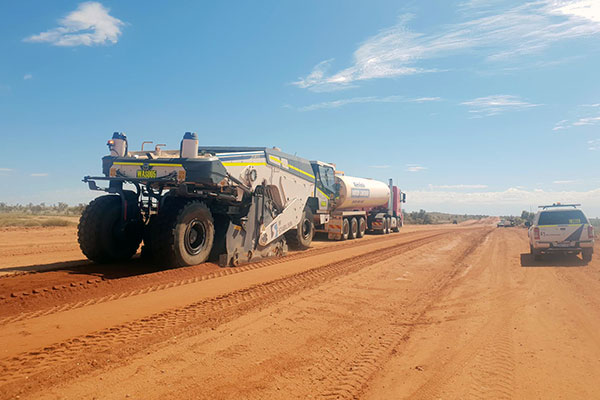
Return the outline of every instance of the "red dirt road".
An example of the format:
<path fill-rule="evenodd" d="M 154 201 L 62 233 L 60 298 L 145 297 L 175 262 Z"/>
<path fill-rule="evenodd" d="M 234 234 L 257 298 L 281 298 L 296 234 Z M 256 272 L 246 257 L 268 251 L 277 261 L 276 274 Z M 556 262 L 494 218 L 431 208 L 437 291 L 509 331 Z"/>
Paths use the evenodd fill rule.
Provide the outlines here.
<path fill-rule="evenodd" d="M 22 248 L 0 247 L 0 265 L 6 276 L 0 279 L 0 398 L 124 399 L 271 398 L 459 399 L 472 398 L 600 398 L 600 256 L 586 266 L 578 257 L 564 257 L 536 262 L 529 257 L 525 231 L 517 228 L 497 229 L 483 223 L 459 227 L 446 226 L 405 229 L 402 233 L 345 242 L 316 242 L 313 249 L 283 258 L 224 270 L 210 263 L 188 268 L 156 270 L 135 260 L 128 264 L 101 267 L 81 261 L 72 236 L 61 243 L 57 234 L 47 264 Z M 68 253 L 61 262 L 60 251 Z"/>

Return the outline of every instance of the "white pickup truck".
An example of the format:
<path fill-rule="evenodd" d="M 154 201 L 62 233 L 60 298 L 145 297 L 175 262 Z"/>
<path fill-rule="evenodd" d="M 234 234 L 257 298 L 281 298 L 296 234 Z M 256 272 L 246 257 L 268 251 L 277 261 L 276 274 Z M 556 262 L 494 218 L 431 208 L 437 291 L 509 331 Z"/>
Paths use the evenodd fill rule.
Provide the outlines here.
<path fill-rule="evenodd" d="M 540 206 L 541 210 L 536 215 L 528 232 L 530 247 L 530 251 L 536 260 L 540 260 L 543 253 L 581 254 L 584 261 L 591 262 L 594 245 L 594 230 L 582 210 L 578 208 L 580 204 L 554 204 L 549 206 Z"/>

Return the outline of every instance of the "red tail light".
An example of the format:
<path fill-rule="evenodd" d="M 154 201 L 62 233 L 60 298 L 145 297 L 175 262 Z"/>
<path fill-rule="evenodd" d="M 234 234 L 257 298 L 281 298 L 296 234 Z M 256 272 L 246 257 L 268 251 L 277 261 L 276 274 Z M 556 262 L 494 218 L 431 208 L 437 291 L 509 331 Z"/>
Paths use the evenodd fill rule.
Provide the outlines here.
<path fill-rule="evenodd" d="M 588 238 L 591 239 L 594 237 L 594 229 L 592 225 L 589 225 L 588 228 Z"/>
<path fill-rule="evenodd" d="M 537 227 L 535 228 L 534 229 L 534 239 L 536 240 L 540 240 L 540 231 L 538 227 Z"/>

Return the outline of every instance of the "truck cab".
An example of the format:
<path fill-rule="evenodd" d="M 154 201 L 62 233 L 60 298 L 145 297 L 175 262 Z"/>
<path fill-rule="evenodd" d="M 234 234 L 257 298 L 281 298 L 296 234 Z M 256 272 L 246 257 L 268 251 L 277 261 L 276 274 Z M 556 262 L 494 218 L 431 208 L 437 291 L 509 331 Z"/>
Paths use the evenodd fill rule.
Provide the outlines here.
<path fill-rule="evenodd" d="M 566 204 L 554 203 L 556 204 L 545 206 L 540 206 L 540 209 L 534 218 L 533 222 L 528 231 L 530 247 L 530 251 L 536 260 L 540 260 L 543 254 L 554 254 L 558 253 L 567 254 L 581 254 L 584 261 L 589 262 L 592 258 L 594 242 L 594 230 L 587 218 L 581 209 L 579 204 Z"/>

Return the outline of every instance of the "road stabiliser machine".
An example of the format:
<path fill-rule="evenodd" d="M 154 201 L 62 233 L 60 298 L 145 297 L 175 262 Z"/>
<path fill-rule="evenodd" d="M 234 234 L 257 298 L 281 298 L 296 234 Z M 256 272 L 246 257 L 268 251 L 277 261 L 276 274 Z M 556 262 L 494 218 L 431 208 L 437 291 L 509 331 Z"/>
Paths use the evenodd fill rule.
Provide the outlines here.
<path fill-rule="evenodd" d="M 393 195 L 403 201 L 404 195 L 394 186 L 371 180 L 336 176 L 334 167 L 330 164 L 308 160 L 285 153 L 276 148 L 256 147 L 199 147 L 197 134 L 189 132 L 185 134 L 179 150 L 164 150 L 160 144 L 152 150 L 143 150 L 145 145 L 153 142 L 143 142 L 141 151 L 129 151 L 126 134 L 116 132 L 108 143 L 110 154 L 102 158 L 103 176 L 86 176 L 83 180 L 92 189 L 109 193 L 92 200 L 82 214 L 78 229 L 78 239 L 82 251 L 90 260 L 101 263 L 123 261 L 132 257 L 143 241 L 142 257 L 164 266 L 183 266 L 200 264 L 210 258 L 218 261 L 220 266 L 236 266 L 242 263 L 287 254 L 288 246 L 303 250 L 310 246 L 316 227 L 329 232 L 329 237 L 346 240 L 351 234 L 344 235 L 344 224 L 361 224 L 361 215 L 366 229 L 368 217 L 372 215 L 371 228 L 376 231 L 378 222 L 390 228 L 392 215 L 380 207 L 384 203 L 391 205 Z M 402 219 L 394 215 L 394 226 L 399 227 Z M 330 228 L 334 221 L 341 221 L 341 228 Z M 105 187 L 99 187 L 97 182 L 106 182 Z M 348 226 L 347 232 L 355 232 L 354 228 Z"/>

